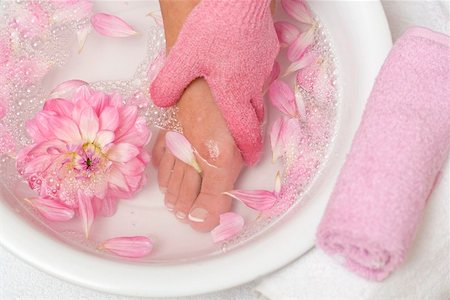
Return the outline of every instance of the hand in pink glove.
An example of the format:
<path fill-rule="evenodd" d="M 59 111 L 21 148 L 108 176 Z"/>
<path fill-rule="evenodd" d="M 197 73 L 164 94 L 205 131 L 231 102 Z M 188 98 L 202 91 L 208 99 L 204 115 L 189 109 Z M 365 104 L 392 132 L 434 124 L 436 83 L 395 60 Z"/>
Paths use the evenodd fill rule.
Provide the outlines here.
<path fill-rule="evenodd" d="M 168 55 L 165 65 L 150 87 L 150 93 L 155 104 L 162 107 L 174 106 L 180 98 L 185 88 L 195 79 L 199 77 L 204 77 L 208 83 L 218 106 L 224 117 L 237 146 L 240 150 L 246 163 L 252 165 L 258 160 L 262 147 L 262 129 L 261 125 L 264 118 L 264 111 L 262 95 L 262 90 L 266 79 L 270 73 L 279 49 L 278 41 L 270 11 L 270 0 L 202 0 L 189 15 L 175 44 Z"/>

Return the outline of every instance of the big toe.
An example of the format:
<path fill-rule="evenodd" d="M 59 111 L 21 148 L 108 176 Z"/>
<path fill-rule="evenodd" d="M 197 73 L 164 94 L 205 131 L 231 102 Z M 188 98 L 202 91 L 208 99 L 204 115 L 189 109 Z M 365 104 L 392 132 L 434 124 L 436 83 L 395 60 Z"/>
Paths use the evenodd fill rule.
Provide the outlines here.
<path fill-rule="evenodd" d="M 231 199 L 227 196 L 220 194 L 210 194 L 201 192 L 197 198 L 196 201 L 189 214 L 189 221 L 192 228 L 198 231 L 205 232 L 209 232 L 219 224 L 219 218 L 221 214 L 227 212 L 231 210 Z"/>

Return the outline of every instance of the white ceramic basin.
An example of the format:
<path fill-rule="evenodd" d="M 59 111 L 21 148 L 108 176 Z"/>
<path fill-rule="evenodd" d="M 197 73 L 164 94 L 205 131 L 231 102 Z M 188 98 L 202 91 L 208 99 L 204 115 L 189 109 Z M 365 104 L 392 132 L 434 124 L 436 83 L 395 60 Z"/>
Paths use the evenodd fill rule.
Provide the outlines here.
<path fill-rule="evenodd" d="M 111 293 L 136 296 L 183 296 L 209 292 L 232 287 L 252 280 L 280 268 L 304 253 L 314 245 L 314 235 L 339 170 L 350 147 L 353 135 L 359 123 L 363 108 L 377 73 L 391 46 L 391 39 L 384 13 L 380 2 L 312 1 L 311 6 L 327 30 L 336 57 L 339 94 L 337 132 L 327 161 L 305 197 L 304 205 L 295 207 L 279 221 L 257 237 L 226 253 L 217 255 L 207 255 L 221 249 L 207 246 L 201 247 L 191 245 L 208 245 L 209 236 L 194 233 L 186 226 L 178 222 L 164 210 L 161 200 L 148 205 L 148 199 L 161 198 L 154 182 L 134 201 L 122 204 L 116 217 L 128 221 L 120 226 L 122 232 L 106 220 L 99 220 L 99 226 L 123 235 L 137 228 L 165 227 L 164 233 L 180 237 L 175 244 L 164 244 L 165 248 L 146 262 L 127 262 L 96 255 L 76 245 L 76 241 L 62 240 L 52 234 L 52 229 L 35 220 L 18 206 L 14 196 L 2 187 L 0 195 L 0 243 L 10 251 L 31 264 L 55 276 L 83 286 Z M 124 42 L 110 39 L 90 40 L 83 54 L 71 60 L 66 70 L 52 74 L 46 80 L 49 85 L 75 76 L 88 81 L 131 77 L 141 58 L 145 56 L 145 41 L 137 38 L 125 46 Z M 136 27 L 144 29 L 148 21 L 142 12 L 158 9 L 157 1 L 143 2 L 134 1 L 127 4 L 102 2 L 98 7 L 111 12 L 120 12 L 120 16 L 132 20 Z M 244 174 L 242 184 L 248 187 L 263 188 L 272 184 L 273 174 L 267 166 L 261 166 Z M 140 210 L 148 210 L 148 215 L 129 216 Z M 127 58 L 121 61 L 116 59 L 120 53 L 127 53 Z M 103 67 L 92 69 L 86 67 L 94 63 Z"/>

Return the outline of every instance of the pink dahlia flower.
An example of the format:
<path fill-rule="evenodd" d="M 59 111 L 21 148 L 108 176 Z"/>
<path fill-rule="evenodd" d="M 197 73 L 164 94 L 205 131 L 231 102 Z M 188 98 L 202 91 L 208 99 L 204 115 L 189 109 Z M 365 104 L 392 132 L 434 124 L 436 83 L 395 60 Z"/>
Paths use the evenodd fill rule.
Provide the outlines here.
<path fill-rule="evenodd" d="M 26 125 L 28 132 L 34 142 L 18 153 L 17 164 L 18 171 L 28 182 L 31 188 L 37 192 L 41 198 L 49 197 L 57 200 L 69 207 L 78 208 L 83 219 L 98 213 L 109 215 L 114 212 L 116 202 L 119 198 L 126 199 L 131 198 L 146 182 L 145 168 L 151 158 L 144 148 L 152 136 L 143 117 L 138 116 L 138 110 L 136 106 L 124 105 L 119 95 L 109 95 L 92 91 L 88 86 L 80 86 L 71 99 L 63 99 L 59 98 L 47 100 L 42 111 L 38 112 L 34 119 L 28 121 Z M 92 220 L 84 220 L 84 224 L 92 224 Z M 86 234 L 90 230 L 85 226 Z"/>

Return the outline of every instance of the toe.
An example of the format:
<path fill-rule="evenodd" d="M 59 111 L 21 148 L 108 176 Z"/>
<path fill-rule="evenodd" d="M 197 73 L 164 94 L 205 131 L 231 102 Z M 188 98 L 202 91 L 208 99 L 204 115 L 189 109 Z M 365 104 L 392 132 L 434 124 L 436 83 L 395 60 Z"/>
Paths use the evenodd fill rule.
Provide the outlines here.
<path fill-rule="evenodd" d="M 166 131 L 160 130 L 162 131 L 159 131 L 157 139 L 152 150 L 152 163 L 156 169 L 157 168 L 158 168 L 163 157 L 165 152 L 166 147 L 165 146 L 165 137 Z"/>
<path fill-rule="evenodd" d="M 177 202 L 175 208 L 176 216 L 181 219 L 185 219 L 190 211 L 195 200 L 198 196 L 200 191 L 201 183 L 201 178 L 200 174 L 191 167 L 186 167 L 183 180 L 181 184 Z"/>
<path fill-rule="evenodd" d="M 232 189 L 236 178 L 234 178 L 227 176 L 216 177 L 210 174 L 205 174 L 203 179 L 201 191 L 192 208 L 189 214 L 189 220 L 192 227 L 196 230 L 204 232 L 208 232 L 218 225 L 220 214 L 230 211 L 231 207 L 232 201 L 229 197 L 222 194 L 224 192 Z"/>
<path fill-rule="evenodd" d="M 180 189 L 186 167 L 186 164 L 178 160 L 176 160 L 173 170 L 168 183 L 167 190 L 165 197 L 165 204 L 168 209 L 173 211 L 177 202 L 180 191 Z"/>
<path fill-rule="evenodd" d="M 176 159 L 172 154 L 169 150 L 165 151 L 160 162 L 158 170 L 158 183 L 160 188 L 163 193 L 167 193 L 166 192 L 169 182 L 169 180 L 173 171 L 175 165 Z"/>

